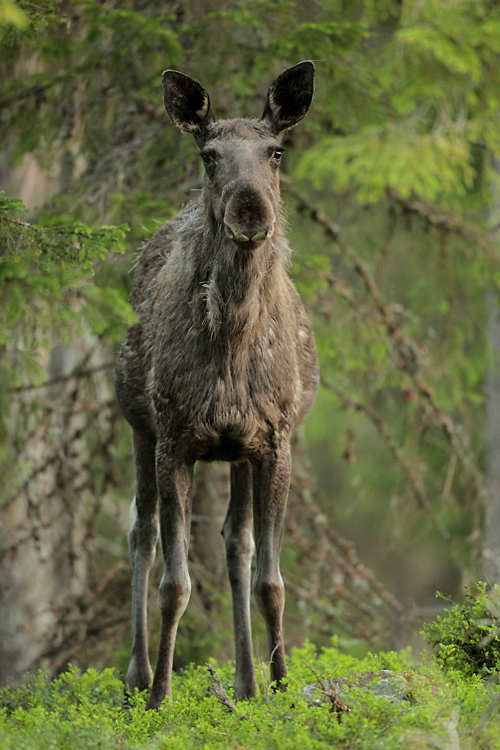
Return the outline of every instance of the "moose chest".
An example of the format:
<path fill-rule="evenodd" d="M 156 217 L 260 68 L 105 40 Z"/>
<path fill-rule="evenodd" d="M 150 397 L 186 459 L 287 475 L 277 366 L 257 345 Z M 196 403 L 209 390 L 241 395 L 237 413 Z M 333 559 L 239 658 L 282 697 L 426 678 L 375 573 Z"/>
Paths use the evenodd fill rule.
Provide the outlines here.
<path fill-rule="evenodd" d="M 176 435 L 185 450 L 203 460 L 236 460 L 260 454 L 276 432 L 291 431 L 297 415 L 299 398 L 293 342 L 277 341 L 275 335 L 266 334 L 241 351 L 218 350 L 216 344 L 190 336 L 183 347 L 171 347 L 169 354 L 165 352 L 155 368 L 156 383 L 152 383 L 157 431 Z"/>

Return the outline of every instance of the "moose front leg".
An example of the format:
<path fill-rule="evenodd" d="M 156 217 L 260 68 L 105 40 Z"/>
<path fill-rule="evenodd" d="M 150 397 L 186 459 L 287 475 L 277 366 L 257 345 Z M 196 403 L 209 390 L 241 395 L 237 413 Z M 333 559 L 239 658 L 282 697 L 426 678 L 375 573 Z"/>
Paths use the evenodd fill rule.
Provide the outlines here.
<path fill-rule="evenodd" d="M 284 587 L 279 568 L 279 561 L 286 505 L 290 483 L 291 467 L 291 456 L 289 442 L 280 445 L 254 465 L 253 493 L 254 497 L 254 524 L 257 558 L 253 589 L 259 608 L 265 620 L 271 668 L 271 679 L 277 683 L 278 687 L 282 687 L 286 672 L 282 622 L 285 598 Z"/>
<path fill-rule="evenodd" d="M 254 549 L 252 534 L 252 469 L 249 463 L 245 462 L 231 465 L 231 495 L 223 530 L 226 549 L 227 566 L 232 593 L 234 630 L 236 659 L 236 669 L 234 687 L 234 696 L 236 700 L 253 697 L 256 693 L 257 685 L 255 677 L 252 650 L 250 611 L 251 562 Z"/>
<path fill-rule="evenodd" d="M 136 491 L 131 511 L 133 520 L 129 535 L 129 546 L 133 572 L 132 587 L 132 619 L 133 641 L 130 664 L 126 676 L 126 683 L 132 692 L 136 689 L 143 691 L 151 685 L 153 677 L 148 655 L 147 634 L 147 592 L 149 572 L 154 561 L 159 532 L 157 513 L 157 492 L 155 462 L 155 445 L 134 432 L 134 458 L 136 469 Z"/>
<path fill-rule="evenodd" d="M 188 549 L 191 507 L 191 495 L 193 471 L 193 465 L 168 455 L 160 442 L 157 446 L 157 458 L 156 463 L 160 510 L 160 530 L 164 560 L 164 571 L 159 590 L 159 601 L 161 617 L 160 639 L 158 655 L 152 689 L 146 708 L 157 709 L 166 697 L 172 698 L 171 681 L 173 656 L 178 623 L 188 604 L 191 588 L 188 566 Z"/>

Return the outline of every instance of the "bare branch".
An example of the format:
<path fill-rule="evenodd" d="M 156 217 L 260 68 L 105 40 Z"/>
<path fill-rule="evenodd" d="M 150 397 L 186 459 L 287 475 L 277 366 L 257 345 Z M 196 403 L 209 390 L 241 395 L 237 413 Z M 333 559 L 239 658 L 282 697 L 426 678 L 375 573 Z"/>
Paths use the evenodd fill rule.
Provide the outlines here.
<path fill-rule="evenodd" d="M 18 386 L 8 390 L 9 393 L 21 393 L 34 390 L 38 390 L 43 388 L 48 387 L 61 383 L 66 382 L 74 378 L 80 378 L 89 377 L 95 373 L 110 369 L 114 367 L 115 363 L 113 360 L 93 367 L 87 368 L 77 367 L 68 374 L 67 375 L 55 377 L 39 384 L 32 384 L 24 386 Z"/>
<path fill-rule="evenodd" d="M 332 239 L 351 263 L 363 282 L 366 290 L 374 305 L 391 343 L 398 356 L 398 367 L 409 375 L 412 380 L 422 406 L 422 414 L 429 425 L 441 428 L 451 449 L 457 456 L 466 473 L 472 481 L 478 503 L 478 510 L 486 504 L 486 490 L 483 472 L 478 466 L 474 456 L 463 438 L 464 431 L 442 408 L 437 401 L 433 390 L 422 376 L 420 372 L 423 356 L 422 348 L 414 340 L 398 327 L 394 314 L 395 307 L 386 301 L 364 262 L 350 246 L 344 238 L 340 229 L 326 214 L 315 206 L 294 187 L 290 182 L 286 181 L 283 186 L 297 201 L 299 210 L 309 215 L 313 221 L 322 227 L 326 235 Z M 486 249 L 490 248 L 493 254 L 493 246 L 479 233 L 451 218 L 443 215 L 435 223 L 459 234 L 471 241 L 477 241 Z M 428 218 L 434 216 L 433 212 L 420 205 L 410 205 L 406 208 L 419 211 L 422 216 Z M 425 505 L 425 498 L 411 479 L 410 484 L 420 503 Z M 405 202 L 395 194 L 393 198 Z M 407 468 L 407 476 L 411 477 L 411 473 Z"/>
<path fill-rule="evenodd" d="M 406 211 L 415 214 L 429 225 L 448 232 L 456 234 L 468 242 L 481 247 L 496 261 L 500 261 L 497 244 L 486 232 L 481 232 L 480 228 L 467 223 L 454 216 L 445 213 L 436 206 L 416 197 L 411 199 L 404 198 L 396 190 L 390 189 L 386 192 L 391 200 L 402 207 Z"/>
<path fill-rule="evenodd" d="M 312 671 L 318 682 L 323 693 L 330 703 L 330 712 L 336 714 L 338 722 L 341 723 L 341 717 L 342 713 L 348 713 L 352 711 L 347 705 L 340 700 L 337 685 L 332 692 L 320 678 L 315 669 L 302 658 L 303 663 Z"/>
<path fill-rule="evenodd" d="M 220 678 L 211 662 L 207 662 L 206 667 L 214 682 L 206 690 L 211 694 L 224 706 L 233 712 L 237 709 L 234 703 L 229 697 L 221 682 Z"/>

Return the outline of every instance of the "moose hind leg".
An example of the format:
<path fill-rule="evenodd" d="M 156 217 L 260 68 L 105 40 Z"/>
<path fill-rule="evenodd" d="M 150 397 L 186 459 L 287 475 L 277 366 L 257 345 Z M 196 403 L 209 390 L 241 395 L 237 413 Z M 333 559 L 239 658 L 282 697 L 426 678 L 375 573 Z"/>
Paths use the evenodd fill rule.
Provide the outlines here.
<path fill-rule="evenodd" d="M 228 573 L 232 591 L 234 631 L 236 655 L 236 670 L 234 686 L 234 695 L 237 700 L 255 696 L 257 687 L 254 670 L 251 635 L 250 603 L 251 564 L 254 548 L 252 533 L 252 469 L 249 463 L 231 464 L 231 495 L 223 530 L 226 549 L 226 558 Z"/>
<path fill-rule="evenodd" d="M 129 535 L 129 546 L 133 572 L 132 585 L 132 619 L 133 641 L 131 659 L 126 678 L 126 682 L 130 690 L 144 690 L 151 685 L 153 676 L 148 654 L 147 629 L 147 593 L 149 572 L 155 558 L 156 547 L 159 535 L 159 524 L 157 514 L 157 496 L 155 462 L 155 445 L 134 433 L 134 455 L 136 470 L 136 493 L 131 510 L 133 520 Z"/>
<path fill-rule="evenodd" d="M 159 597 L 161 623 L 159 649 L 152 689 L 146 707 L 148 709 L 157 709 L 166 697 L 172 698 L 171 681 L 175 640 L 179 621 L 189 601 L 191 586 L 187 563 L 191 508 L 191 497 L 193 466 L 177 458 L 170 457 L 159 443 L 157 449 L 157 480 L 159 492 L 160 516 L 160 529 L 164 562 L 164 573 L 160 584 Z"/>
<path fill-rule="evenodd" d="M 282 689 L 286 671 L 282 622 L 285 598 L 284 587 L 280 572 L 279 561 L 285 512 L 290 482 L 291 464 L 290 445 L 286 443 L 280 446 L 271 454 L 266 455 L 253 467 L 254 471 L 253 489 L 254 495 L 254 523 L 257 558 L 253 589 L 260 611 L 265 620 L 270 660 L 271 680 L 276 681 L 278 687 Z"/>

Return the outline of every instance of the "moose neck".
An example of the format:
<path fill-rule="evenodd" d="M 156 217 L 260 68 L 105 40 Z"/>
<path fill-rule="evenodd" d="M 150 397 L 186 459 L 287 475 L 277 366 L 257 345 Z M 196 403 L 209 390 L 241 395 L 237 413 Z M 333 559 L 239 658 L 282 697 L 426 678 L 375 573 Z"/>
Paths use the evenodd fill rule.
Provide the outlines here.
<path fill-rule="evenodd" d="M 198 321 L 213 342 L 229 342 L 232 348 L 239 343 L 246 343 L 255 336 L 270 317 L 274 300 L 279 291 L 278 279 L 282 272 L 287 248 L 281 227 L 282 219 L 278 218 L 273 236 L 254 249 L 248 249 L 237 244 L 226 236 L 223 225 L 207 209 L 205 216 L 202 249 L 198 257 L 197 277 L 202 288 L 198 293 Z"/>

